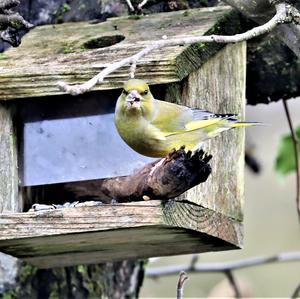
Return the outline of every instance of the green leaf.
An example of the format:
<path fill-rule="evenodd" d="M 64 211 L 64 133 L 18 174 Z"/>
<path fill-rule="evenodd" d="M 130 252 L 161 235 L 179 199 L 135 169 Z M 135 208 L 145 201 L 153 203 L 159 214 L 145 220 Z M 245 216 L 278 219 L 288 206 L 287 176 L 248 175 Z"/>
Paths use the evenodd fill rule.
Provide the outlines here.
<path fill-rule="evenodd" d="M 292 139 L 291 135 L 286 135 L 281 138 L 279 146 L 275 163 L 275 171 L 284 176 L 291 172 L 296 170 L 294 150 Z M 295 131 L 297 136 L 298 136 L 298 140 L 300 140 L 300 126 L 298 126 Z M 299 158 L 300 158 L 300 154 L 298 153 L 299 154 Z"/>

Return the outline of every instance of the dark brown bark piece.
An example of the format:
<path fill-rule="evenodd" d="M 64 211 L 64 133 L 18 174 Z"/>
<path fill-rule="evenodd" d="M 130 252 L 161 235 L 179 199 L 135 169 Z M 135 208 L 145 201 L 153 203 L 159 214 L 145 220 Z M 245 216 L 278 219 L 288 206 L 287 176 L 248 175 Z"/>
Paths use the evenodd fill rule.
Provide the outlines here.
<path fill-rule="evenodd" d="M 212 169 L 208 163 L 212 156 L 204 153 L 204 150 L 198 150 L 193 155 L 190 151 L 186 153 L 183 146 L 179 150 L 171 152 L 164 160 L 158 160 L 152 163 L 146 165 L 141 169 L 129 176 L 105 179 L 100 181 L 89 181 L 63 184 L 61 187 L 75 195 L 75 199 L 86 198 L 92 198 L 110 202 L 113 198 L 119 202 L 136 201 L 151 199 L 160 199 L 173 198 L 181 194 L 194 186 L 206 181 Z M 158 167 L 156 163 L 161 163 Z"/>

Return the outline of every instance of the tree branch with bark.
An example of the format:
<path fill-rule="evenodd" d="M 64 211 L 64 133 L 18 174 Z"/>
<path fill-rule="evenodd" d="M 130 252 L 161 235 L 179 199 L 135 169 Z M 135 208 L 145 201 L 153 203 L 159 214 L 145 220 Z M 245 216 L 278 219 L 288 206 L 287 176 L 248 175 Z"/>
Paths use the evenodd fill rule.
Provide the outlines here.
<path fill-rule="evenodd" d="M 188 279 L 188 277 L 184 271 L 181 271 L 179 275 L 178 281 L 177 284 L 177 293 L 176 291 L 177 295 L 176 297 L 177 299 L 181 299 L 183 298 L 183 294 L 184 286 L 185 283 Z"/>
<path fill-rule="evenodd" d="M 274 0 L 224 0 L 225 3 L 235 8 L 241 12 L 245 16 L 251 19 L 258 24 L 262 24 L 266 22 L 271 15 L 274 14 L 274 4 L 282 1 Z M 299 12 L 296 11 L 296 17 L 295 15 L 296 22 L 288 24 L 283 24 L 275 28 L 274 32 L 277 38 L 278 39 L 286 44 L 294 53 L 300 59 L 300 30 L 299 21 L 297 24 L 297 19 L 299 20 Z M 290 6 L 290 13 L 293 14 L 295 13 L 295 9 L 300 9 L 300 5 L 299 1 L 294 1 L 294 6 Z"/>
<path fill-rule="evenodd" d="M 136 9 L 133 5 L 131 1 L 132 0 L 126 0 L 127 5 L 129 9 L 132 13 L 138 13 L 142 12 L 142 8 L 147 4 L 148 0 L 144 0 L 139 3 L 136 7 Z"/>
<path fill-rule="evenodd" d="M 111 203 L 112 201 L 122 202 L 163 199 L 172 199 L 198 184 L 205 182 L 211 173 L 211 168 L 209 162 L 212 156 L 206 154 L 201 150 L 194 152 L 196 153 L 185 152 L 183 146 L 180 149 L 169 154 L 166 158 L 149 163 L 144 166 L 130 175 L 126 176 L 96 180 L 85 181 L 72 183 L 73 182 L 59 184 L 53 192 L 68 200 L 72 201 L 76 200 L 80 201 L 93 200 L 101 200 L 101 203 Z M 59 205 L 55 205 L 47 206 L 38 204 L 33 207 L 33 210 L 62 208 L 70 206 L 70 203 L 63 206 Z M 76 201 L 72 206 L 80 206 Z"/>
<path fill-rule="evenodd" d="M 0 4 L 0 38 L 4 41 L 15 47 L 19 46 L 21 42 L 20 32 L 19 31 L 23 29 L 27 30 L 31 29 L 34 25 L 28 22 L 18 13 L 11 10 L 21 3 L 17 0 L 3 0 Z"/>
<path fill-rule="evenodd" d="M 300 222 L 300 163 L 299 156 L 300 154 L 299 141 L 295 132 L 291 118 L 288 107 L 288 105 L 285 99 L 283 99 L 283 104 L 287 119 L 291 135 L 293 146 L 295 163 L 296 175 L 296 203 L 298 215 L 298 219 Z"/>

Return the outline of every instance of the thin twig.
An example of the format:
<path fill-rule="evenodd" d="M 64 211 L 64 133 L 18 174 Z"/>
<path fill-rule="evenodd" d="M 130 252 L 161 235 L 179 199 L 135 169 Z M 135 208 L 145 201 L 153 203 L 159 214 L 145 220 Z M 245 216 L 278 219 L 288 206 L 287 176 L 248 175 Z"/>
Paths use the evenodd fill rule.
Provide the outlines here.
<path fill-rule="evenodd" d="M 199 259 L 199 255 L 198 254 L 194 254 L 196 255 L 193 255 L 190 263 L 190 269 L 193 269 L 196 265 Z"/>
<path fill-rule="evenodd" d="M 148 3 L 148 0 L 144 0 L 140 2 L 137 7 L 138 7 L 139 10 L 142 10 L 143 6 L 146 5 L 147 1 Z"/>
<path fill-rule="evenodd" d="M 126 0 L 126 2 L 129 8 L 133 13 L 135 10 L 131 2 L 131 0 Z"/>
<path fill-rule="evenodd" d="M 224 272 L 229 270 L 233 270 L 271 263 L 279 262 L 283 262 L 300 261 L 300 251 L 298 252 L 291 252 L 283 253 L 276 255 L 268 257 L 254 257 L 237 261 L 228 262 L 212 263 L 205 263 L 191 267 L 191 263 L 180 265 L 170 266 L 151 268 L 146 268 L 146 275 L 151 278 L 156 278 L 162 276 L 177 275 L 178 272 L 183 271 L 190 273 L 196 273 L 219 272 Z"/>
<path fill-rule="evenodd" d="M 183 297 L 184 283 L 185 285 L 186 280 L 188 280 L 188 277 L 184 271 L 181 271 L 179 275 L 179 278 L 177 284 L 177 299 L 182 299 Z"/>
<path fill-rule="evenodd" d="M 231 286 L 234 291 L 235 295 L 235 298 L 239 299 L 240 297 L 241 299 L 241 293 L 238 286 L 237 281 L 235 279 L 233 274 L 231 270 L 227 270 L 225 271 L 224 272 L 224 273 L 226 276 Z"/>
<path fill-rule="evenodd" d="M 291 299 L 295 299 L 299 297 L 300 293 L 300 282 L 295 289 L 292 294 Z"/>
<path fill-rule="evenodd" d="M 163 40 L 153 41 L 149 46 L 132 56 L 111 64 L 90 80 L 82 84 L 74 85 L 70 85 L 62 81 L 58 82 L 58 86 L 61 90 L 74 95 L 82 94 L 90 90 L 98 83 L 102 82 L 107 75 L 124 66 L 125 65 L 131 65 L 130 70 L 130 77 L 134 77 L 137 62 L 143 57 L 152 51 L 158 49 L 165 47 L 192 44 L 200 42 L 207 43 L 213 42 L 220 43 L 236 43 L 242 41 L 248 40 L 259 35 L 261 35 L 271 31 L 279 24 L 293 21 L 290 15 L 290 10 L 286 9 L 290 6 L 284 3 L 276 4 L 276 13 L 271 20 L 264 24 L 243 33 L 231 36 L 217 35 L 200 36 Z"/>
<path fill-rule="evenodd" d="M 293 124 L 290 115 L 287 103 L 285 99 L 283 99 L 283 103 L 291 134 L 293 144 L 295 161 L 296 173 L 296 201 L 298 216 L 299 222 L 300 220 L 300 169 L 299 152 L 300 154 L 299 145 L 299 141 L 293 127 Z"/>

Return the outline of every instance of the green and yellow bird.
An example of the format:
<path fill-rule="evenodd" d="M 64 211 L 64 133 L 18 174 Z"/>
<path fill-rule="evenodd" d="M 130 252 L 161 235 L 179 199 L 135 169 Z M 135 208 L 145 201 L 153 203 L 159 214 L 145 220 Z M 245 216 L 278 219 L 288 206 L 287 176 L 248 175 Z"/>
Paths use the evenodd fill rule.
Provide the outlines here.
<path fill-rule="evenodd" d="M 201 145 L 202 142 L 213 137 L 226 130 L 237 127 L 253 125 L 256 123 L 238 122 L 236 114 L 214 114 L 204 110 L 192 109 L 188 107 L 175 104 L 154 99 L 146 82 L 142 80 L 135 79 L 131 79 L 125 83 L 123 90 L 117 101 L 115 112 L 115 125 L 122 139 L 133 149 L 140 154 L 151 157 L 164 157 L 174 149 L 184 145 L 186 150 L 196 151 Z"/>

